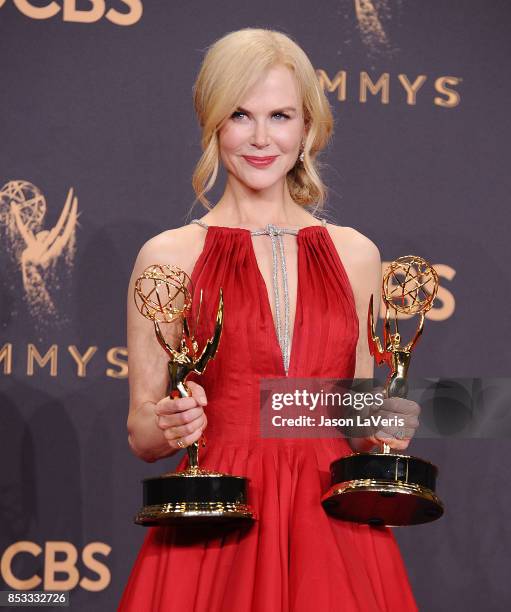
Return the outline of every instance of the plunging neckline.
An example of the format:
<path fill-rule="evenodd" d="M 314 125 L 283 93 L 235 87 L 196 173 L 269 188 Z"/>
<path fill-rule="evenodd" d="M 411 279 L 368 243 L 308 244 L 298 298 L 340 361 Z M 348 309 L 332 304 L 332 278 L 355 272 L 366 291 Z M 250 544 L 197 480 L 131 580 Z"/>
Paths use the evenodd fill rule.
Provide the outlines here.
<path fill-rule="evenodd" d="M 268 288 L 258 263 L 250 230 L 246 230 L 249 243 L 249 251 L 255 266 L 256 272 L 263 296 L 264 307 L 272 330 L 271 334 L 273 339 L 273 343 L 276 347 L 280 357 L 280 364 L 283 374 L 288 378 L 294 366 L 294 358 L 297 330 L 297 315 L 299 311 L 301 291 L 300 267 L 299 262 L 301 255 L 301 232 L 312 227 L 318 227 L 322 228 L 325 226 L 307 226 L 298 230 L 296 236 L 297 243 L 296 266 L 297 272 L 295 305 L 294 309 L 293 328 L 292 337 L 290 341 L 289 363 L 287 373 L 285 368 L 283 351 L 278 340 L 276 325 L 276 321 L 273 316 Z"/>
<path fill-rule="evenodd" d="M 251 234 L 252 230 L 245 228 L 209 225 L 205 228 L 203 224 L 198 224 L 206 230 L 205 246 L 211 227 L 220 230 L 224 230 L 240 232 L 245 236 L 248 241 L 248 246 L 249 254 L 252 259 L 256 270 L 256 274 L 264 306 L 265 314 L 270 323 L 272 342 L 278 353 L 281 373 L 284 377 L 289 377 L 293 369 L 295 361 L 294 356 L 296 349 L 296 340 L 298 324 L 297 315 L 301 306 L 301 286 L 302 282 L 299 263 L 301 255 L 301 234 L 312 229 L 324 231 L 330 237 L 329 233 L 325 225 L 314 225 L 297 228 L 296 238 L 297 242 L 297 272 L 296 295 L 293 324 L 293 332 L 290 344 L 289 363 L 287 373 L 284 364 L 284 356 L 277 336 L 276 323 L 272 312 L 268 289 L 265 280 L 258 263 Z M 192 275 L 192 277 L 204 251 L 203 251 L 197 260 Z"/>

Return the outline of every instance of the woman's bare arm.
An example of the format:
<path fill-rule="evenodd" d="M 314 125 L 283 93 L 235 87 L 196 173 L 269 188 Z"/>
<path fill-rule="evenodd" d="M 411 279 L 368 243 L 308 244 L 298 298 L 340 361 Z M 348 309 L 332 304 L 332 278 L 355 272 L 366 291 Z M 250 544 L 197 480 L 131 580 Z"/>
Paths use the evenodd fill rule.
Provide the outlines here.
<path fill-rule="evenodd" d="M 202 247 L 200 229 L 187 227 L 165 232 L 147 242 L 140 251 L 136 260 L 128 288 L 127 302 L 129 383 L 130 399 L 127 426 L 129 443 L 132 450 L 139 458 L 150 462 L 175 453 L 178 448 L 170 443 L 172 438 L 162 427 L 162 423 L 169 426 L 168 417 L 176 408 L 182 411 L 187 410 L 187 415 L 181 415 L 181 421 L 188 422 L 200 415 L 197 402 L 191 399 L 170 400 L 166 395 L 169 381 L 167 365 L 168 357 L 156 339 L 153 323 L 142 316 L 136 307 L 133 296 L 135 281 L 150 264 L 166 264 L 177 265 L 190 275 Z M 172 347 L 177 347 L 181 334 L 181 322 L 160 325 L 166 340 Z M 195 385 L 196 394 L 205 395 L 199 385 Z"/>
<path fill-rule="evenodd" d="M 367 338 L 367 315 L 370 298 L 373 293 L 373 309 L 374 321 L 378 320 L 381 286 L 381 257 L 378 249 L 372 241 L 355 230 L 348 227 L 333 227 L 331 233 L 333 241 L 341 257 L 354 294 L 356 308 L 359 321 L 359 336 L 356 351 L 356 368 L 354 378 L 372 378 L 374 374 L 374 358 L 370 355 Z M 357 452 L 364 452 L 372 449 L 377 443 L 370 438 L 349 438 L 348 440 L 353 450 Z"/>
<path fill-rule="evenodd" d="M 355 378 L 374 378 L 374 359 L 369 352 L 367 333 L 367 315 L 371 293 L 373 297 L 373 311 L 374 321 L 378 321 L 379 308 L 381 297 L 381 279 L 382 275 L 380 254 L 378 248 L 367 238 L 352 228 L 334 228 L 338 251 L 343 254 L 342 259 L 353 290 L 359 323 L 359 337 L 357 346 Z M 403 423 L 400 427 L 390 426 L 382 426 L 374 435 L 363 438 L 348 438 L 350 445 L 355 452 L 366 452 L 385 441 L 394 450 L 398 451 L 406 449 L 419 424 L 418 418 L 421 408 L 416 402 L 399 397 L 385 398 L 383 405 L 378 409 L 378 413 L 382 418 L 399 417 Z M 404 438 L 396 437 L 399 429 L 406 434 Z"/>

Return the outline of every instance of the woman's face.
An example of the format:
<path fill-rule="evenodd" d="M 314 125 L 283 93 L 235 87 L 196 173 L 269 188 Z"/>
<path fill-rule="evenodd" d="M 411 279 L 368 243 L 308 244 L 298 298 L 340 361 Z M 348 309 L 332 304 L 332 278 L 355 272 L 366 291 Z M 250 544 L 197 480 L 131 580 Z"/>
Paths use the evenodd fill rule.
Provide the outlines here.
<path fill-rule="evenodd" d="M 268 188 L 284 178 L 288 172 L 296 163 L 305 131 L 302 104 L 293 73 L 286 67 L 281 65 L 269 69 L 263 78 L 251 89 L 249 94 L 219 131 L 219 142 L 221 159 L 227 171 L 250 188 L 258 190 Z"/>

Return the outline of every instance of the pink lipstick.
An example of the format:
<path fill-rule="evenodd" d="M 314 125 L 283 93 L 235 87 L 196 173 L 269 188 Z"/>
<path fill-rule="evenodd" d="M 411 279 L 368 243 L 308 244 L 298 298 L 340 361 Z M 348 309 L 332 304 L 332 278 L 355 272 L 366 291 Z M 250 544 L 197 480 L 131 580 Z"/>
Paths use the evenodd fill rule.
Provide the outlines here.
<path fill-rule="evenodd" d="M 258 168 L 264 168 L 269 166 L 276 160 L 277 156 L 262 157 L 258 156 L 243 156 L 244 159 L 251 165 Z"/>

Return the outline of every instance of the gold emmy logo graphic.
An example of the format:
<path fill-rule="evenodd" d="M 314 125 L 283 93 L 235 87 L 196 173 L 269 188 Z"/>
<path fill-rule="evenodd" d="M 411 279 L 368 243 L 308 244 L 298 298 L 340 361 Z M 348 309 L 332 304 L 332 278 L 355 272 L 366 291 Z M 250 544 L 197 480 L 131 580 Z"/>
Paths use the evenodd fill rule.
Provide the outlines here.
<path fill-rule="evenodd" d="M 78 215 L 77 197 L 73 195 L 73 188 L 69 189 L 66 201 L 55 226 L 50 229 L 44 229 L 43 224 L 46 213 L 46 199 L 38 188 L 29 182 L 17 180 L 6 183 L 0 191 L 0 229 L 6 238 L 1 241 L 5 249 L 21 270 L 24 295 L 30 313 L 39 320 L 46 315 L 55 317 L 57 310 L 52 294 L 59 286 L 61 267 L 56 265 L 60 262 L 68 273 L 72 268 L 75 251 L 75 237 Z"/>
<path fill-rule="evenodd" d="M 384 21 L 389 20 L 391 16 L 391 11 L 388 0 L 354 0 L 355 12 L 360 33 L 363 43 L 369 48 L 370 52 L 375 52 L 379 49 L 390 51 L 389 44 L 389 39 L 384 29 Z"/>
<path fill-rule="evenodd" d="M 325 93 L 334 93 L 338 102 L 345 102 L 350 97 L 364 104 L 372 99 L 379 100 L 382 105 L 403 101 L 410 106 L 416 106 L 418 95 L 424 96 L 424 86 L 427 80 L 431 80 L 434 90 L 432 101 L 435 106 L 451 109 L 460 105 L 461 95 L 457 89 L 463 83 L 463 78 L 453 75 L 445 75 L 435 76 L 424 74 L 409 75 L 399 71 L 394 77 L 388 69 L 375 74 L 376 68 L 373 64 L 369 70 L 361 70 L 351 76 L 346 69 L 340 69 L 334 74 L 326 68 L 320 67 L 316 68 L 317 77 Z M 393 18 L 398 24 L 403 7 L 403 0 L 353 0 L 349 1 L 349 7 L 344 8 L 349 0 L 345 1 L 342 8 L 336 12 L 346 20 L 354 21 L 361 41 L 367 52 L 367 58 L 372 64 L 377 55 L 389 60 L 400 53 L 401 49 L 393 42 L 387 32 Z M 344 24 L 341 31 L 345 33 L 344 45 L 352 44 L 352 29 Z M 341 55 L 341 51 L 337 50 L 337 55 Z"/>

